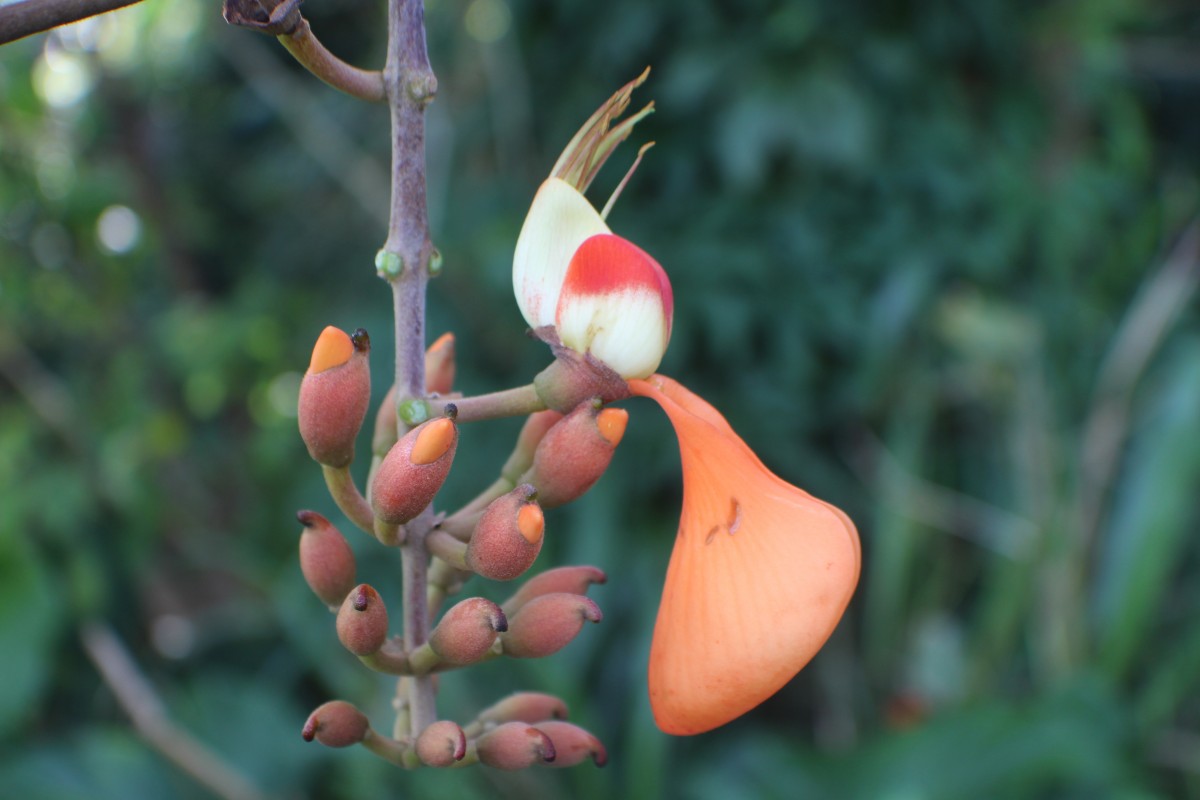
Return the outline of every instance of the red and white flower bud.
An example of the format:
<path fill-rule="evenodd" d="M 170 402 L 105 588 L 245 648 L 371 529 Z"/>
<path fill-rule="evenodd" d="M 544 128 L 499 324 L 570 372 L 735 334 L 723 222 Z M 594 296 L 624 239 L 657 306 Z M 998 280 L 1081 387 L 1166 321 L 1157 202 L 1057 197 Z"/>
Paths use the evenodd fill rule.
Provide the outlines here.
<path fill-rule="evenodd" d="M 498 726 L 479 737 L 476 743 L 477 754 L 480 762 L 488 766 L 508 770 L 522 769 L 538 764 L 552 762 L 556 758 L 553 742 L 547 735 L 523 722 L 510 722 Z"/>
<path fill-rule="evenodd" d="M 491 649 L 499 633 L 507 630 L 507 619 L 502 610 L 493 601 L 477 597 L 463 600 L 447 611 L 429 636 L 429 645 L 443 663 L 454 665 L 469 665 L 481 660 Z"/>
<path fill-rule="evenodd" d="M 364 329 L 359 329 L 351 336 L 332 325 L 324 329 L 314 347 L 309 367 L 301 383 L 298 404 L 298 422 L 301 435 L 312 458 L 323 465 L 340 468 L 349 465 L 353 459 L 355 439 L 366 415 L 370 396 L 370 379 L 368 363 L 369 339 Z"/>
<path fill-rule="evenodd" d="M 314 710 L 305 723 L 302 730 L 302 739 L 310 742 L 315 739 L 325 746 L 336 748 L 348 747 L 363 741 L 369 729 L 369 724 L 365 715 L 350 703 L 338 700 L 325 703 Z"/>
<path fill-rule="evenodd" d="M 535 452 L 533 464 L 523 478 L 537 489 L 539 501 L 545 509 L 565 504 L 581 496 L 598 480 L 610 463 L 616 446 L 623 436 L 628 419 L 628 413 L 622 409 L 609 408 L 599 409 L 592 401 L 586 401 L 550 429 L 541 440 Z"/>
<path fill-rule="evenodd" d="M 540 186 L 519 236 L 514 258 L 514 290 L 523 316 L 535 331 L 552 328 L 563 345 L 581 354 L 590 354 L 624 378 L 647 377 L 658 367 L 669 341 L 673 314 L 673 294 L 666 273 L 655 260 L 631 242 L 611 233 L 603 218 L 572 184 L 553 176 Z"/>
<path fill-rule="evenodd" d="M 547 720 L 565 719 L 568 715 L 568 710 L 564 701 L 552 695 L 536 692 L 517 692 L 503 699 L 481 712 L 475 721 L 485 726 L 511 722 L 540 723 Z"/>
<path fill-rule="evenodd" d="M 304 510 L 297 513 L 297 517 L 304 527 L 299 541 L 300 566 L 307 583 L 315 594 L 332 609 L 336 610 L 356 583 L 356 564 L 354 555 L 344 536 L 322 515 L 314 511 Z"/>
<path fill-rule="evenodd" d="M 377 592 L 368 584 L 361 584 L 353 589 L 346 597 L 337 615 L 336 626 L 339 639 L 348 650 L 358 656 L 372 655 L 380 650 L 387 638 L 389 621 L 385 604 Z"/>
<path fill-rule="evenodd" d="M 431 724 L 418 736 L 415 749 L 418 757 L 425 765 L 433 767 L 448 767 L 462 760 L 466 753 L 466 740 L 463 730 L 455 722 L 443 720 Z"/>
<path fill-rule="evenodd" d="M 572 641 L 580 632 L 585 622 L 599 623 L 604 616 L 595 602 L 584 596 L 565 593 L 551 593 L 534 598 L 522 607 L 509 621 L 509 630 L 501 636 L 505 655 L 518 658 L 538 658 L 550 655 L 560 650 Z"/>
<path fill-rule="evenodd" d="M 597 767 L 604 767 L 607 762 L 606 748 L 596 737 L 586 730 L 568 722 L 552 720 L 538 723 L 537 728 L 549 737 L 554 744 L 556 755 L 553 767 L 567 767 L 574 766 L 590 758 Z"/>
<path fill-rule="evenodd" d="M 501 605 L 502 610 L 510 617 L 532 599 L 547 594 L 563 592 L 582 596 L 592 584 L 602 584 L 606 582 L 606 574 L 598 568 L 590 566 L 565 566 L 548 570 L 532 577 L 522 585 L 520 589 Z"/>
<path fill-rule="evenodd" d="M 451 417 L 439 417 L 421 424 L 407 433 L 394 444 L 380 464 L 371 485 L 371 502 L 377 516 L 390 524 L 403 524 L 414 518 L 429 505 L 443 484 L 452 465 L 458 440 L 457 427 Z"/>
<path fill-rule="evenodd" d="M 467 566 L 476 573 L 493 580 L 511 580 L 521 575 L 532 565 L 540 551 L 544 536 L 544 516 L 536 500 L 537 493 L 531 484 L 522 484 L 489 504 L 476 525 L 466 549 L 465 561 Z"/>

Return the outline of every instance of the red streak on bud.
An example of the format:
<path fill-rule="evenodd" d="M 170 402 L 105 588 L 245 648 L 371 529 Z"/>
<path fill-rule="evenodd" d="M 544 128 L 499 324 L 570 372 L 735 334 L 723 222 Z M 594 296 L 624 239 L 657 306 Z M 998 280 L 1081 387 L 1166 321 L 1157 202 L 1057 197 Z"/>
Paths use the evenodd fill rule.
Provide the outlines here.
<path fill-rule="evenodd" d="M 343 331 L 333 326 L 327 326 L 320 335 L 313 349 L 309 369 L 311 373 L 316 374 L 348 362 L 353 354 L 355 346 L 350 336 Z"/>
<path fill-rule="evenodd" d="M 671 320 L 673 313 L 673 291 L 665 271 L 653 258 L 631 242 L 614 234 L 597 234 L 584 241 L 573 255 L 564 280 L 560 297 L 560 309 L 565 298 L 572 296 L 602 295 L 641 290 L 657 293 L 662 299 L 665 319 Z"/>
<path fill-rule="evenodd" d="M 449 417 L 432 421 L 421 431 L 410 453 L 410 462 L 415 465 L 422 465 L 431 463 L 438 460 L 448 451 L 454 440 L 455 432 L 455 424 Z"/>

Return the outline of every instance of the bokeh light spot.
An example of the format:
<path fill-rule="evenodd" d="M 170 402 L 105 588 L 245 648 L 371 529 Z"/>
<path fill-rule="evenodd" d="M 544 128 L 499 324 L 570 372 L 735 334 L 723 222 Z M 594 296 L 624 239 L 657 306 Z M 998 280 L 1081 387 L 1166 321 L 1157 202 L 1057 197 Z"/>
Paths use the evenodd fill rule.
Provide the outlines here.
<path fill-rule="evenodd" d="M 111 253 L 122 254 L 129 252 L 139 241 L 141 233 L 141 222 L 139 216 L 130 208 L 120 205 L 113 205 L 105 209 L 97 219 L 96 232 L 100 244 Z"/>
<path fill-rule="evenodd" d="M 511 25 L 512 17 L 510 9 L 505 0 L 473 0 L 465 12 L 464 23 L 468 35 L 482 43 L 493 43 L 501 39 L 508 31 Z"/>
<path fill-rule="evenodd" d="M 54 108 L 63 109 L 72 107 L 79 102 L 90 92 L 95 80 L 92 69 L 85 58 L 75 53 L 66 52 L 50 44 L 51 39 L 33 66 L 32 77 L 35 91 L 44 103 Z"/>

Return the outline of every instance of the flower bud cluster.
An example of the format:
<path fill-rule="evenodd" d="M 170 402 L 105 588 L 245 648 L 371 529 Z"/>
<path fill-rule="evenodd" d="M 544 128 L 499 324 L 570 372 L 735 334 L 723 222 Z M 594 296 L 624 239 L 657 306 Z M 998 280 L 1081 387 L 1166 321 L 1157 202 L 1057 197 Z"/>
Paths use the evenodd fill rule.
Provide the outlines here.
<path fill-rule="evenodd" d="M 439 338 L 426 353 L 427 397 L 446 397 L 443 416 L 410 418 L 392 386 L 376 416 L 367 496 L 360 495 L 348 470 L 370 398 L 369 340 L 364 330 L 350 335 L 330 326 L 321 333 L 302 383 L 298 411 L 301 435 L 311 456 L 323 466 L 333 497 L 356 525 L 371 530 L 384 545 L 424 543 L 434 563 L 430 588 L 434 608 L 472 572 L 491 580 L 512 581 L 526 574 L 540 555 L 547 531 L 544 509 L 563 505 L 583 495 L 608 468 L 629 419 L 626 411 L 605 407 L 598 394 L 563 408 L 530 414 L 494 487 L 447 520 L 428 511 L 452 469 L 460 438 L 453 392 L 455 341 L 450 333 Z M 342 646 L 371 669 L 416 679 L 498 657 L 537 658 L 553 655 L 570 643 L 588 622 L 599 622 L 604 615 L 586 590 L 606 579 L 602 570 L 588 566 L 559 567 L 528 578 L 501 604 L 476 596 L 452 603 L 414 644 L 391 634 L 388 607 L 379 589 L 359 581 L 354 549 L 334 524 L 316 511 L 301 511 L 300 564 L 305 580 L 317 598 L 336 614 L 336 634 Z M 409 738 L 391 739 L 372 730 L 366 716 L 351 704 L 334 700 L 313 711 L 302 730 L 303 738 L 337 748 L 359 744 L 403 766 L 445 767 L 476 762 L 504 770 L 539 765 L 569 766 L 588 760 L 603 766 L 605 749 L 592 734 L 566 721 L 567 707 L 558 697 L 525 691 L 504 699 L 464 725 L 445 719 L 426 724 Z M 579 395 L 587 387 L 568 387 L 562 396 Z"/>

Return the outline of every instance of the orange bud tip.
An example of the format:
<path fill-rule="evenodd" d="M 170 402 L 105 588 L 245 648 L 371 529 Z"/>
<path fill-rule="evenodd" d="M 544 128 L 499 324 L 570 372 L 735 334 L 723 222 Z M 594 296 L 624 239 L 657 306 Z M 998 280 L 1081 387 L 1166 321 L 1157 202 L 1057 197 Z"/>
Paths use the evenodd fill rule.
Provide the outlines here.
<path fill-rule="evenodd" d="M 410 462 L 415 465 L 429 464 L 441 458 L 452 446 L 456 432 L 454 423 L 452 418 L 448 416 L 430 422 L 419 434 L 410 453 Z"/>
<path fill-rule="evenodd" d="M 448 403 L 444 406 L 443 413 L 444 415 L 451 420 L 456 420 L 458 412 L 457 404 L 452 403 Z"/>
<path fill-rule="evenodd" d="M 370 340 L 367 331 L 363 328 L 357 328 L 351 336 L 351 341 L 355 350 L 359 352 L 369 352 L 370 348 Z"/>
<path fill-rule="evenodd" d="M 530 503 L 521 507 L 518 513 L 518 528 L 523 537 L 531 544 L 535 544 L 542 539 L 544 531 L 544 516 L 540 507 L 534 503 Z"/>
<path fill-rule="evenodd" d="M 349 361 L 356 347 L 350 336 L 343 331 L 333 326 L 327 326 L 320 335 L 313 349 L 309 368 L 309 372 L 316 374 L 331 368 L 339 366 Z"/>
<path fill-rule="evenodd" d="M 602 436 L 615 447 L 621 441 L 628 422 L 628 412 L 623 409 L 606 408 L 597 415 L 597 426 Z"/>

